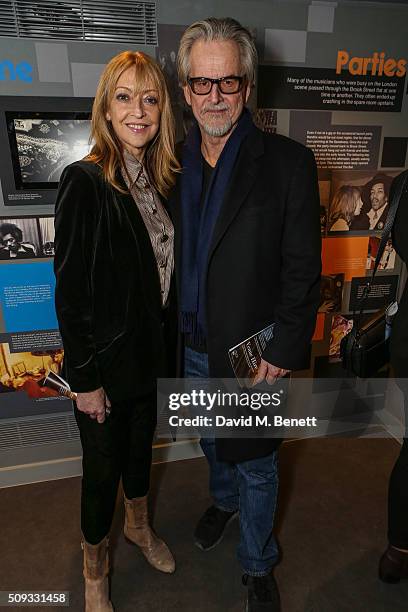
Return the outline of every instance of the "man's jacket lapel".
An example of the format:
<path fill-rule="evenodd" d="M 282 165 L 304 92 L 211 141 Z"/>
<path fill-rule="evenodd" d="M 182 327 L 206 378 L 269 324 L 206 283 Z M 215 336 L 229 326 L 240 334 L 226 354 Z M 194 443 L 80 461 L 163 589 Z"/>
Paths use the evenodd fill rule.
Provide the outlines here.
<path fill-rule="evenodd" d="M 257 159 L 264 153 L 263 137 L 262 133 L 254 127 L 249 135 L 242 144 L 234 170 L 231 179 L 229 188 L 225 196 L 219 216 L 214 229 L 209 254 L 208 261 L 209 263 L 213 253 L 223 236 L 232 222 L 254 186 L 256 179 L 256 169 Z"/>

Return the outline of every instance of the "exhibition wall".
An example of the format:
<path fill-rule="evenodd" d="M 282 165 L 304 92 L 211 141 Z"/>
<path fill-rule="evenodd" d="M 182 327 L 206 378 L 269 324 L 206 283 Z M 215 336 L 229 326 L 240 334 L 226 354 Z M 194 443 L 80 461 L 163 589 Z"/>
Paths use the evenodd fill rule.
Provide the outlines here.
<path fill-rule="evenodd" d="M 76 2 L 34 2 L 28 6 L 18 0 L 0 3 L 0 270 L 0 485 L 14 484 L 16 466 L 31 464 L 53 466 L 39 471 L 34 479 L 75 474 L 79 468 L 80 445 L 70 402 L 40 385 L 48 370 L 60 373 L 63 354 L 53 303 L 54 280 L 52 266 L 54 236 L 53 215 L 58 180 L 64 166 L 87 153 L 92 100 L 102 68 L 112 56 L 128 48 L 142 50 L 157 59 L 167 76 L 180 140 L 193 120 L 177 83 L 175 61 L 180 36 L 189 23 L 210 15 L 235 17 L 251 30 L 255 38 L 260 60 L 257 82 L 250 103 L 257 126 L 268 132 L 289 136 L 313 149 L 319 170 L 323 272 L 319 313 L 314 338 L 311 368 L 307 375 L 334 377 L 340 373 L 339 342 L 352 325 L 352 314 L 374 261 L 387 209 L 385 198 L 380 217 L 374 219 L 370 208 L 379 183 L 387 197 L 390 181 L 406 167 L 408 135 L 407 71 L 408 45 L 406 30 L 408 7 L 402 3 L 353 1 L 314 1 L 228 0 L 185 3 L 181 0 L 146 2 L 123 1 L 116 3 L 88 2 L 86 14 Z M 389 242 L 367 305 L 374 311 L 394 299 L 400 289 L 402 265 Z M 347 224 L 337 221 L 339 202 L 342 196 L 361 200 Z"/>

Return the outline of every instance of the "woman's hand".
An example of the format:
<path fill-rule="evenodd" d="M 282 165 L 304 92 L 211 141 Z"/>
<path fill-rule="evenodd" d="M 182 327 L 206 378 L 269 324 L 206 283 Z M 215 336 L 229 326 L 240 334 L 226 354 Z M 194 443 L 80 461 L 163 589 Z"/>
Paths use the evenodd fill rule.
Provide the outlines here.
<path fill-rule="evenodd" d="M 87 414 L 93 419 L 96 419 L 98 423 L 102 424 L 105 420 L 107 412 L 110 413 L 111 404 L 103 388 L 102 387 L 90 392 L 77 393 L 77 397 L 76 402 L 78 410 Z"/>

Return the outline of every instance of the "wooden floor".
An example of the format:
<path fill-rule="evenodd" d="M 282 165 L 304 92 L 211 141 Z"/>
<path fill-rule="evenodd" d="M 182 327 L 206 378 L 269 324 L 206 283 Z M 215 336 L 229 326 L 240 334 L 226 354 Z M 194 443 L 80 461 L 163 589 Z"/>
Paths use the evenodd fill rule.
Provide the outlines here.
<path fill-rule="evenodd" d="M 281 449 L 279 510 L 276 523 L 283 558 L 275 572 L 281 591 L 283 612 L 408 612 L 408 582 L 397 585 L 384 585 L 377 578 L 378 559 L 386 543 L 386 496 L 388 476 L 399 450 L 396 441 L 377 439 L 322 439 L 286 443 Z M 178 569 L 174 575 L 163 575 L 150 568 L 136 549 L 125 544 L 121 530 L 123 510 L 119 502 L 112 531 L 113 557 L 112 598 L 116 611 L 242 612 L 245 590 L 241 585 L 241 571 L 235 555 L 239 535 L 237 521 L 231 523 L 223 540 L 214 550 L 204 553 L 192 544 L 192 533 L 197 519 L 210 502 L 207 490 L 207 467 L 203 458 L 154 466 L 152 492 L 155 528 L 168 542 L 176 557 Z M 70 612 L 83 611 L 82 559 L 79 524 L 80 478 L 61 480 L 0 490 L 0 508 L 2 523 L 0 534 L 0 590 L 61 590 L 70 592 Z"/>

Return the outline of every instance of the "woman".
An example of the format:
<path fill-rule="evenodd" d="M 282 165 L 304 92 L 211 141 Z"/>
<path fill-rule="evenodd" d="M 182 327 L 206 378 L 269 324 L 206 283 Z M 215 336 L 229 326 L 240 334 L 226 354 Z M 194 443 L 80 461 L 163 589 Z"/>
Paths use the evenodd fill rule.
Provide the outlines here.
<path fill-rule="evenodd" d="M 170 283 L 173 265 L 173 228 L 159 196 L 166 196 L 173 183 L 177 163 L 173 153 L 174 129 L 169 97 L 162 72 L 153 60 L 143 53 L 127 51 L 115 56 L 106 67 L 99 82 L 93 107 L 91 134 L 94 144 L 90 154 L 83 160 L 69 165 L 62 175 L 56 204 L 55 239 L 56 308 L 65 351 L 64 373 L 73 391 L 77 393 L 75 412 L 83 449 L 83 471 L 81 513 L 83 537 L 86 612 L 112 610 L 108 592 L 108 536 L 113 516 L 118 485 L 121 477 L 125 498 L 125 537 L 138 545 L 151 565 L 164 572 L 174 572 L 174 560 L 166 544 L 155 535 L 148 523 L 147 503 L 153 434 L 156 423 L 155 379 L 165 373 L 165 336 L 168 328 Z"/>
<path fill-rule="evenodd" d="M 344 185 L 339 188 L 336 193 L 331 204 L 329 226 L 329 231 L 349 231 L 354 217 L 359 215 L 363 206 L 360 189 L 356 187 L 348 185 Z"/>
<path fill-rule="evenodd" d="M 408 284 L 406 284 L 393 325 L 391 337 L 391 362 L 395 375 L 404 394 L 405 408 L 405 435 L 398 459 L 395 464 L 390 478 L 388 498 L 388 538 L 389 544 L 380 561 L 379 572 L 380 579 L 385 582 L 392 583 L 398 582 L 402 579 L 408 579 L 408 433 L 408 341 Z M 406 187 L 399 203 L 398 209 L 393 228 L 393 243 L 396 251 L 403 261 L 408 265 L 408 192 Z M 390 197 L 399 181 L 403 180 L 407 171 L 395 178 L 391 188 Z"/>

